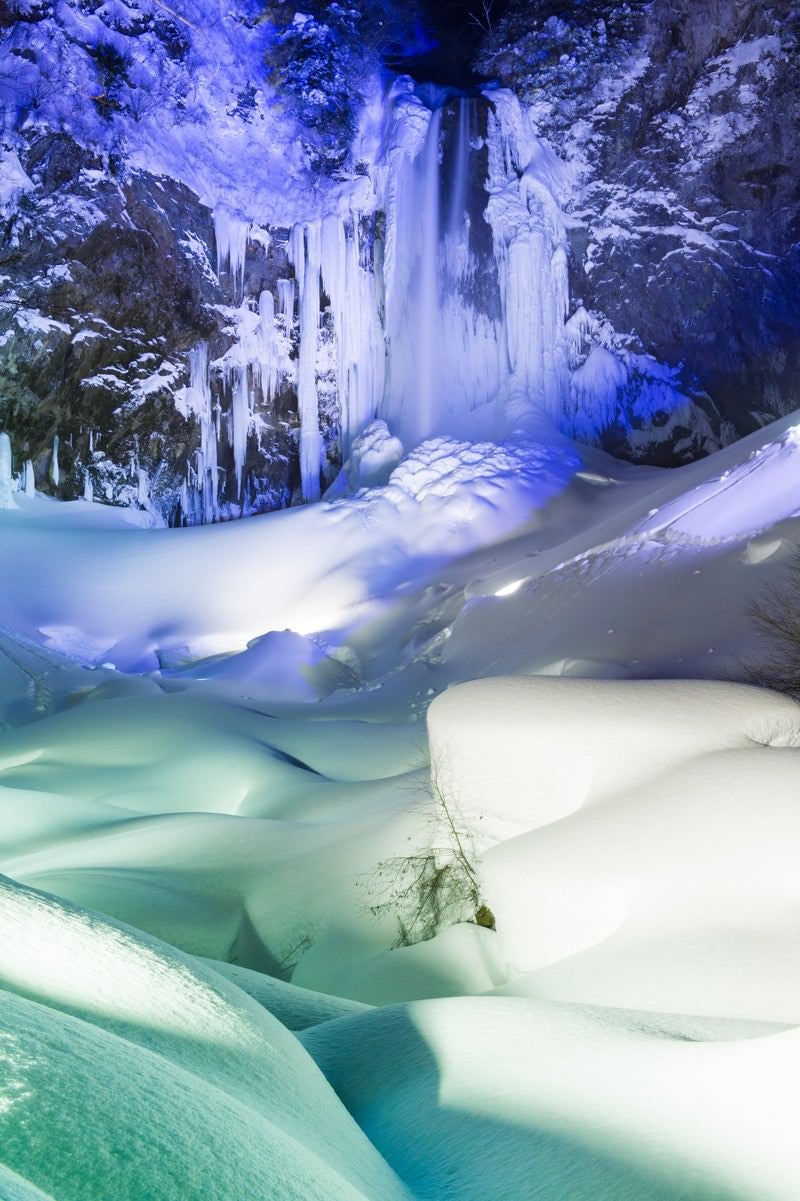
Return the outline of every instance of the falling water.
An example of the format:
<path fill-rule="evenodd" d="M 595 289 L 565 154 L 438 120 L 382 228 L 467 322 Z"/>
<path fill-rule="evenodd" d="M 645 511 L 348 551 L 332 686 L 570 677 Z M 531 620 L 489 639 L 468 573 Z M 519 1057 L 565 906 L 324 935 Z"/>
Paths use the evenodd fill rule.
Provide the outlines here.
<path fill-rule="evenodd" d="M 458 98 L 432 110 L 422 148 L 399 166 L 397 187 L 388 195 L 387 224 L 395 245 L 391 275 L 387 282 L 386 328 L 388 372 L 381 413 L 408 446 L 436 433 L 476 433 L 475 411 L 495 397 L 508 367 L 497 314 L 489 314 L 477 303 L 468 284 L 477 267 L 474 231 L 469 214 L 469 187 L 479 174 L 475 155 L 481 143 L 473 137 L 476 103 L 473 98 Z M 479 192 L 477 221 L 483 222 L 484 196 Z M 485 421 L 481 433 L 492 425 Z"/>
<path fill-rule="evenodd" d="M 439 195 L 440 173 L 439 163 L 441 120 L 441 109 L 437 109 L 431 117 L 423 153 L 414 169 L 415 176 L 414 199 L 419 198 L 418 218 L 421 224 L 418 262 L 416 268 L 416 295 L 412 294 L 418 332 L 417 387 L 417 433 L 420 440 L 432 431 L 438 383 L 436 365 L 439 342 L 440 288 L 440 199 Z"/>

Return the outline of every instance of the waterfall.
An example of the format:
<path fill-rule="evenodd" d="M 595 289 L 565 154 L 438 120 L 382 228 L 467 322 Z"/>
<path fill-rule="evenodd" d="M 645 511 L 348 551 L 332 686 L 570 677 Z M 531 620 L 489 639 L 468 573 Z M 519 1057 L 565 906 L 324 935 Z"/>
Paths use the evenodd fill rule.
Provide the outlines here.
<path fill-rule="evenodd" d="M 203 344 L 190 353 L 185 406 L 200 422 L 200 447 L 186 487 L 194 520 L 216 520 L 230 514 L 233 478 L 238 512 L 247 511 L 252 466 L 274 427 L 262 417 L 284 382 L 296 384 L 300 492 L 306 503 L 320 499 L 322 481 L 332 478 L 331 458 L 346 461 L 356 436 L 378 417 L 409 450 L 430 436 L 501 439 L 542 416 L 561 422 L 569 404 L 569 340 L 564 325 L 568 303 L 566 237 L 557 200 L 557 173 L 514 96 L 499 89 L 468 97 L 414 86 L 408 79 L 398 81 L 388 96 L 382 148 L 366 177 L 348 193 L 340 190 L 319 217 L 298 222 L 285 234 L 258 236 L 285 253 L 288 270 L 253 297 L 245 289 L 245 260 L 252 224 L 222 205 L 214 211 L 218 274 L 228 270 L 234 307 L 221 309 L 236 340 L 213 364 Z M 234 464 L 224 513 L 219 491 L 221 434 Z M 212 403 L 212 373 L 220 377 L 224 404 Z"/>
<path fill-rule="evenodd" d="M 437 359 L 441 351 L 439 321 L 442 310 L 440 291 L 440 173 L 439 165 L 441 109 L 432 113 L 423 151 L 411 170 L 411 185 L 406 195 L 412 204 L 407 217 L 420 223 L 420 233 L 416 244 L 418 255 L 412 267 L 411 284 L 407 298 L 411 315 L 417 319 L 407 328 L 411 334 L 410 346 L 400 351 L 400 339 L 395 339 L 394 353 L 418 352 L 404 367 L 416 376 L 416 428 L 414 441 L 420 441 L 432 432 L 438 388 Z M 408 240 L 409 251 L 415 244 L 413 237 Z"/>
<path fill-rule="evenodd" d="M 419 146 L 418 117 L 407 98 L 395 108 L 395 144 L 406 147 L 405 158 L 390 160 L 385 199 L 387 227 L 387 313 L 388 375 L 379 413 L 409 446 L 431 434 L 500 437 L 507 431 L 508 401 L 514 400 L 512 426 L 518 421 L 519 397 L 530 410 L 555 415 L 566 392 L 567 366 L 563 326 L 566 313 L 566 240 L 556 201 L 535 167 L 536 138 L 524 142 L 519 104 L 509 93 L 492 92 L 485 98 L 456 98 L 430 113 L 423 143 Z M 486 115 L 486 134 L 478 133 L 479 104 Z"/>

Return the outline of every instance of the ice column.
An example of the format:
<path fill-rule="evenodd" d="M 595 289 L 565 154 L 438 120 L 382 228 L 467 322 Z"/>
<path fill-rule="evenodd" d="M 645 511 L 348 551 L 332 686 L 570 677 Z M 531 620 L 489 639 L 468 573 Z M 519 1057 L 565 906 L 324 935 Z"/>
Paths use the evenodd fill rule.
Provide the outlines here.
<path fill-rule="evenodd" d="M 17 507 L 12 494 L 12 456 L 10 439 L 7 433 L 3 432 L 0 435 L 0 509 L 8 510 Z"/>
<path fill-rule="evenodd" d="M 277 392 L 281 369 L 281 351 L 275 324 L 275 301 L 272 293 L 265 288 L 259 298 L 259 323 L 258 328 L 260 343 L 258 350 L 258 357 L 253 361 L 254 381 L 260 385 L 264 402 L 270 402 Z"/>
<path fill-rule="evenodd" d="M 486 211 L 492 230 L 501 293 L 506 345 L 512 385 L 530 412 L 542 412 L 559 421 L 569 397 L 568 342 L 565 327 L 568 299 L 566 236 L 558 204 L 552 190 L 553 166 L 543 145 L 527 129 L 518 101 L 510 92 L 494 91 L 489 119 L 489 203 Z"/>
<path fill-rule="evenodd" d="M 319 408 L 316 375 L 320 320 L 321 234 L 320 222 L 297 226 L 291 230 L 289 250 L 298 285 L 300 313 L 300 337 L 298 367 L 298 404 L 300 423 L 300 465 L 302 497 L 304 501 L 314 501 L 320 498 L 320 473 L 322 450 L 322 441 L 319 425 Z"/>
<path fill-rule="evenodd" d="M 333 214 L 324 218 L 321 227 L 321 271 L 323 288 L 329 298 L 336 350 L 337 390 L 340 412 L 342 456 L 348 458 L 353 440 L 375 415 L 376 406 L 383 390 L 385 354 L 383 329 L 381 324 L 375 273 L 367 257 L 367 248 L 359 244 L 358 213 L 345 220 Z"/>
<path fill-rule="evenodd" d="M 208 344 L 202 341 L 189 351 L 189 383 L 188 406 L 198 417 L 200 424 L 200 446 L 197 452 L 196 481 L 196 490 L 200 494 L 202 519 L 206 521 L 214 521 L 219 517 L 218 486 L 219 471 L 218 464 L 218 433 L 209 380 L 208 357 Z"/>
<path fill-rule="evenodd" d="M 52 449 L 50 471 L 50 477 L 54 486 L 58 487 L 60 479 L 60 471 L 58 458 L 59 444 L 59 436 L 54 434 Z"/>
<path fill-rule="evenodd" d="M 289 333 L 292 327 L 294 320 L 295 292 L 295 281 L 291 279 L 278 279 L 277 283 L 278 297 L 278 312 L 283 322 L 284 332 Z"/>
<path fill-rule="evenodd" d="M 30 459 L 26 461 L 24 475 L 24 492 L 26 496 L 33 497 L 35 494 L 35 475 L 32 462 Z"/>
<path fill-rule="evenodd" d="M 247 441 L 251 420 L 251 415 L 247 364 L 234 367 L 231 406 L 231 440 L 237 484 L 237 498 L 241 503 L 244 466 L 246 457 Z"/>

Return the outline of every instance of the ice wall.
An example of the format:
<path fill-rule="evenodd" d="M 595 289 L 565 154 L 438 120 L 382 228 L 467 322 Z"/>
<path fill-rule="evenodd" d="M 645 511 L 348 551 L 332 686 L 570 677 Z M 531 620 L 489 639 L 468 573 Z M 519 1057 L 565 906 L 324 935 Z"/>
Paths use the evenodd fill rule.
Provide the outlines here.
<path fill-rule="evenodd" d="M 301 419 L 301 464 L 304 499 L 318 496 L 318 409 L 320 329 L 327 315 L 333 336 L 343 458 L 347 459 L 354 436 L 377 415 L 410 447 L 435 434 L 499 437 L 508 431 L 508 397 L 514 397 L 512 424 L 520 421 L 520 407 L 555 415 L 569 393 L 565 321 L 567 302 L 566 238 L 549 180 L 537 161 L 538 141 L 528 133 L 516 98 L 500 91 L 485 97 L 426 96 L 427 104 L 405 82 L 389 97 L 383 147 L 372 172 L 374 188 L 368 207 L 294 227 L 289 248 L 300 290 L 299 402 Z"/>
<path fill-rule="evenodd" d="M 298 360 L 298 407 L 300 423 L 300 462 L 302 497 L 307 501 L 319 499 L 324 447 L 320 431 L 319 376 L 328 366 L 320 361 L 320 342 L 323 299 L 332 342 L 342 458 L 348 458 L 354 438 L 373 418 L 383 390 L 385 354 L 381 309 L 381 280 L 373 259 L 374 242 L 364 225 L 367 214 L 357 211 L 344 214 L 328 214 L 316 222 L 299 224 L 291 230 L 288 247 L 298 286 L 299 341 Z"/>

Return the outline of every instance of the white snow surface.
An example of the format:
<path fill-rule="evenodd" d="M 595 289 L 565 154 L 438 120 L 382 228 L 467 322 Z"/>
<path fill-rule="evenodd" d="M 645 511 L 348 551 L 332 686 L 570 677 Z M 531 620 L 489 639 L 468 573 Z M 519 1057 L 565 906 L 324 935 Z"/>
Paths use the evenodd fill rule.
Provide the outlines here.
<path fill-rule="evenodd" d="M 225 525 L 156 530 L 100 503 L 60 504 L 18 489 L 0 516 L 0 1186 L 3 1197 L 85 1201 L 246 1197 L 456 1201 L 508 1196 L 550 1201 L 796 1201 L 797 1026 L 800 964 L 795 860 L 800 708 L 786 697 L 719 679 L 759 647 L 744 606 L 781 575 L 798 534 L 797 413 L 704 461 L 672 471 L 635 468 L 573 445 L 544 427 L 506 444 L 432 438 L 401 460 L 384 483 L 329 502 Z M 497 929 L 462 919 L 417 945 L 393 947 L 414 897 L 401 893 L 430 852 L 452 868 L 455 831 Z M 355 448 L 387 471 L 397 450 L 381 427 Z"/>

